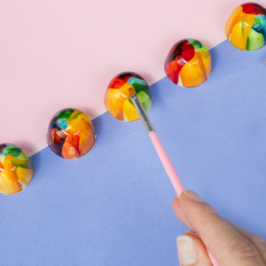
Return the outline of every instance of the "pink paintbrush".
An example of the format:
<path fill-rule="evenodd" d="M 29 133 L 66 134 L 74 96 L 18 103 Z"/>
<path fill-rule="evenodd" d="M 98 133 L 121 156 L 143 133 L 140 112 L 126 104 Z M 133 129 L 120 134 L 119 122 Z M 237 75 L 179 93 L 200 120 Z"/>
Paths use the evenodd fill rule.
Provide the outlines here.
<path fill-rule="evenodd" d="M 168 175 L 170 180 L 178 195 L 179 197 L 181 194 L 184 190 L 184 188 L 177 174 L 171 161 L 160 140 L 148 116 L 146 111 L 140 101 L 137 95 L 138 94 L 134 94 L 130 97 L 148 133 L 157 153 L 164 167 L 164 168 Z M 211 261 L 213 265 L 214 266 L 219 266 L 218 262 L 208 250 L 207 250 Z"/>

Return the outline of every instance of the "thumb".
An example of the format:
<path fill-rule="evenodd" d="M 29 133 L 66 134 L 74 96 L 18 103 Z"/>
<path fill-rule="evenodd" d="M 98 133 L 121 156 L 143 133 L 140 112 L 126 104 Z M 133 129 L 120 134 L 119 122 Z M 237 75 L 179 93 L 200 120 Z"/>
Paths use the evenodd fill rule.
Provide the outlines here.
<path fill-rule="evenodd" d="M 181 266 L 191 266 L 189 265 L 198 266 L 212 266 L 212 264 L 207 254 L 205 246 L 200 238 L 194 232 L 190 230 L 183 235 L 182 235 L 177 238 L 177 248 L 179 260 Z"/>
<path fill-rule="evenodd" d="M 254 245 L 245 238 L 239 233 L 208 204 L 203 201 L 196 193 L 190 190 L 186 190 L 179 198 L 179 205 L 186 219 L 191 226 L 199 235 L 201 239 L 213 255 L 219 262 L 222 265 L 236 265 L 247 266 L 251 265 L 262 266 L 264 265 L 258 252 Z"/>

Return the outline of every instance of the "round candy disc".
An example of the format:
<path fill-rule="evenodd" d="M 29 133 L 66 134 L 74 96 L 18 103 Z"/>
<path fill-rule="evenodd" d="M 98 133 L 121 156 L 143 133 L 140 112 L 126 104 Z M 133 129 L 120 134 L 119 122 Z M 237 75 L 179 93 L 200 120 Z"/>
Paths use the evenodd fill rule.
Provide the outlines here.
<path fill-rule="evenodd" d="M 176 43 L 171 49 L 166 59 L 165 64 L 165 70 L 166 74 L 171 81 L 176 84 L 182 87 L 187 87 L 187 88 L 199 86 L 207 80 L 211 73 L 211 58 L 208 50 L 205 45 L 198 41 L 193 39 L 185 39 Z"/>
<path fill-rule="evenodd" d="M 47 140 L 49 146 L 57 155 L 67 159 L 79 158 L 83 156 L 91 150 L 95 143 L 95 133 L 94 128 L 91 121 L 87 115 L 81 111 L 77 109 L 64 109 L 59 112 L 53 116 L 48 127 Z"/>
<path fill-rule="evenodd" d="M 26 188 L 32 179 L 33 173 L 33 167 L 31 162 L 29 158 L 23 150 L 16 146 L 11 144 L 0 144 L 0 194 L 12 194 L 17 193 L 21 191 Z"/>
<path fill-rule="evenodd" d="M 266 35 L 266 12 L 265 8 L 258 4 L 252 3 L 245 3 L 236 8 L 231 15 L 227 21 L 225 30 L 227 38 L 231 44 L 240 49 L 246 51 L 253 51 L 261 48 L 265 45 Z"/>
<path fill-rule="evenodd" d="M 140 119 L 138 114 L 130 98 L 130 96 L 137 93 L 138 96 L 147 113 L 150 109 L 152 104 L 152 98 L 149 90 L 148 85 L 144 79 L 139 75 L 135 73 L 129 72 L 125 72 L 120 74 L 113 78 L 108 87 L 105 96 L 105 105 L 108 112 L 115 118 L 121 121 L 135 121 Z"/>

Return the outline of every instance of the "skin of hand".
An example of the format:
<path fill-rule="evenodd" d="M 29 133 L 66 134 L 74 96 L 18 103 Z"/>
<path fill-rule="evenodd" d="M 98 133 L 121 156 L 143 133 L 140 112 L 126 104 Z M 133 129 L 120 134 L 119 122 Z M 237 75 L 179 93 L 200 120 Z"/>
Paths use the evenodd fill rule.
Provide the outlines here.
<path fill-rule="evenodd" d="M 206 247 L 217 260 L 221 266 L 266 266 L 266 241 L 262 238 L 221 217 L 215 209 L 205 202 L 194 192 L 190 190 L 186 190 L 179 197 L 175 197 L 172 203 L 173 210 L 178 219 L 190 229 L 189 231 L 177 238 L 177 247 L 180 265 L 185 266 L 191 265 L 196 266 L 213 266 L 207 254 Z"/>

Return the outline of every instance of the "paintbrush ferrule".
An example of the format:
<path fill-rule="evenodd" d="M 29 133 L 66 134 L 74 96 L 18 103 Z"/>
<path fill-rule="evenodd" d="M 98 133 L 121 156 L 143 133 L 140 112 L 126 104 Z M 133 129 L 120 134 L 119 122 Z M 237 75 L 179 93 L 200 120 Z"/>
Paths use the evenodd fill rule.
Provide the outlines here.
<path fill-rule="evenodd" d="M 155 130 L 149 118 L 145 109 L 139 99 L 137 95 L 138 94 L 134 94 L 130 97 L 144 125 L 148 133 L 155 131 Z"/>

